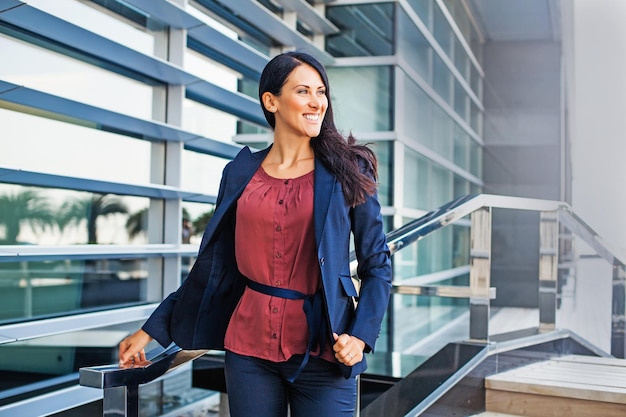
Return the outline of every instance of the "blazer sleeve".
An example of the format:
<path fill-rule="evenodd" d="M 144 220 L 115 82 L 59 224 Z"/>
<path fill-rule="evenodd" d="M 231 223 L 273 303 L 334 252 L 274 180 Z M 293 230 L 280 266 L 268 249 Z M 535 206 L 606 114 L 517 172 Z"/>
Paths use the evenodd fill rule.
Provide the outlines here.
<path fill-rule="evenodd" d="M 391 287 L 392 273 L 390 255 L 383 227 L 383 221 L 377 194 L 373 194 L 363 203 L 352 208 L 351 213 L 352 232 L 354 236 L 355 250 L 358 263 L 357 273 L 361 283 L 359 300 L 350 334 L 364 341 L 366 345 L 366 352 L 373 350 L 381 329 L 382 321 L 388 305 Z"/>

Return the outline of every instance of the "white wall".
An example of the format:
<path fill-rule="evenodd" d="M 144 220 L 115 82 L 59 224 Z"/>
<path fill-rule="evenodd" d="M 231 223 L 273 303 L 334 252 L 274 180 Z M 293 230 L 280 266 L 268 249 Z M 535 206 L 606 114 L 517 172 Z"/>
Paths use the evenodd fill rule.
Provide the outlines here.
<path fill-rule="evenodd" d="M 569 120 L 570 139 L 572 144 L 572 169 L 573 173 L 572 204 L 575 211 L 612 247 L 626 255 L 626 5 L 626 0 L 566 0 L 562 2 L 564 11 L 564 49 L 568 84 Z M 572 18 L 568 23 L 567 14 Z"/>

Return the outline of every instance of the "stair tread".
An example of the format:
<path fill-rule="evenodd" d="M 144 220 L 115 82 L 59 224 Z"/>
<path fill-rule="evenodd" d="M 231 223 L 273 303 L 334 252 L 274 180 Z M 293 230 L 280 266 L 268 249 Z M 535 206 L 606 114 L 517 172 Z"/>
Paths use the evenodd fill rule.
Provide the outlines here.
<path fill-rule="evenodd" d="M 519 417 L 518 415 L 508 414 L 496 412 L 488 411 L 486 411 L 479 414 L 472 415 L 471 417 Z"/>
<path fill-rule="evenodd" d="M 614 358 L 595 357 L 579 355 L 570 355 L 532 364 L 489 376 L 485 380 L 485 388 L 507 391 L 572 398 L 622 404 L 626 404 L 626 360 Z"/>

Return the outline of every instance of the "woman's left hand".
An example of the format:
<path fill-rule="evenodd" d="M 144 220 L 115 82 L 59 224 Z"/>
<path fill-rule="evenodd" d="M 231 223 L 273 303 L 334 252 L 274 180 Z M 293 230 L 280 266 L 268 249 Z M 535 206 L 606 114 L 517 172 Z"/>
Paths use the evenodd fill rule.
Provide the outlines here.
<path fill-rule="evenodd" d="M 332 346 L 335 353 L 335 357 L 342 363 L 348 366 L 352 366 L 360 362 L 363 358 L 363 352 L 366 344 L 361 340 L 353 336 L 344 333 L 340 335 L 333 333 L 335 344 Z"/>

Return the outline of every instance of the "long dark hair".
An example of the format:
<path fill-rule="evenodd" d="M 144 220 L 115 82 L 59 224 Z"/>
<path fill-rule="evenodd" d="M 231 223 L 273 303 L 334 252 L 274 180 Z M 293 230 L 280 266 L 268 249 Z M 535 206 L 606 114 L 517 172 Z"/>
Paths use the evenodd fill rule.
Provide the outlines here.
<path fill-rule="evenodd" d="M 352 206 L 360 204 L 376 192 L 377 170 L 377 160 L 372 150 L 366 146 L 357 144 L 351 132 L 346 139 L 337 129 L 335 125 L 327 75 L 324 66 L 316 59 L 307 53 L 291 51 L 275 56 L 265 67 L 261 75 L 259 86 L 259 97 L 265 117 L 271 127 L 275 128 L 275 115 L 266 109 L 261 98 L 266 91 L 278 97 L 288 77 L 297 66 L 304 64 L 310 65 L 319 73 L 325 86 L 328 105 L 322 124 L 320 134 L 311 139 L 311 145 L 315 155 L 337 178 L 342 186 L 346 201 Z"/>

